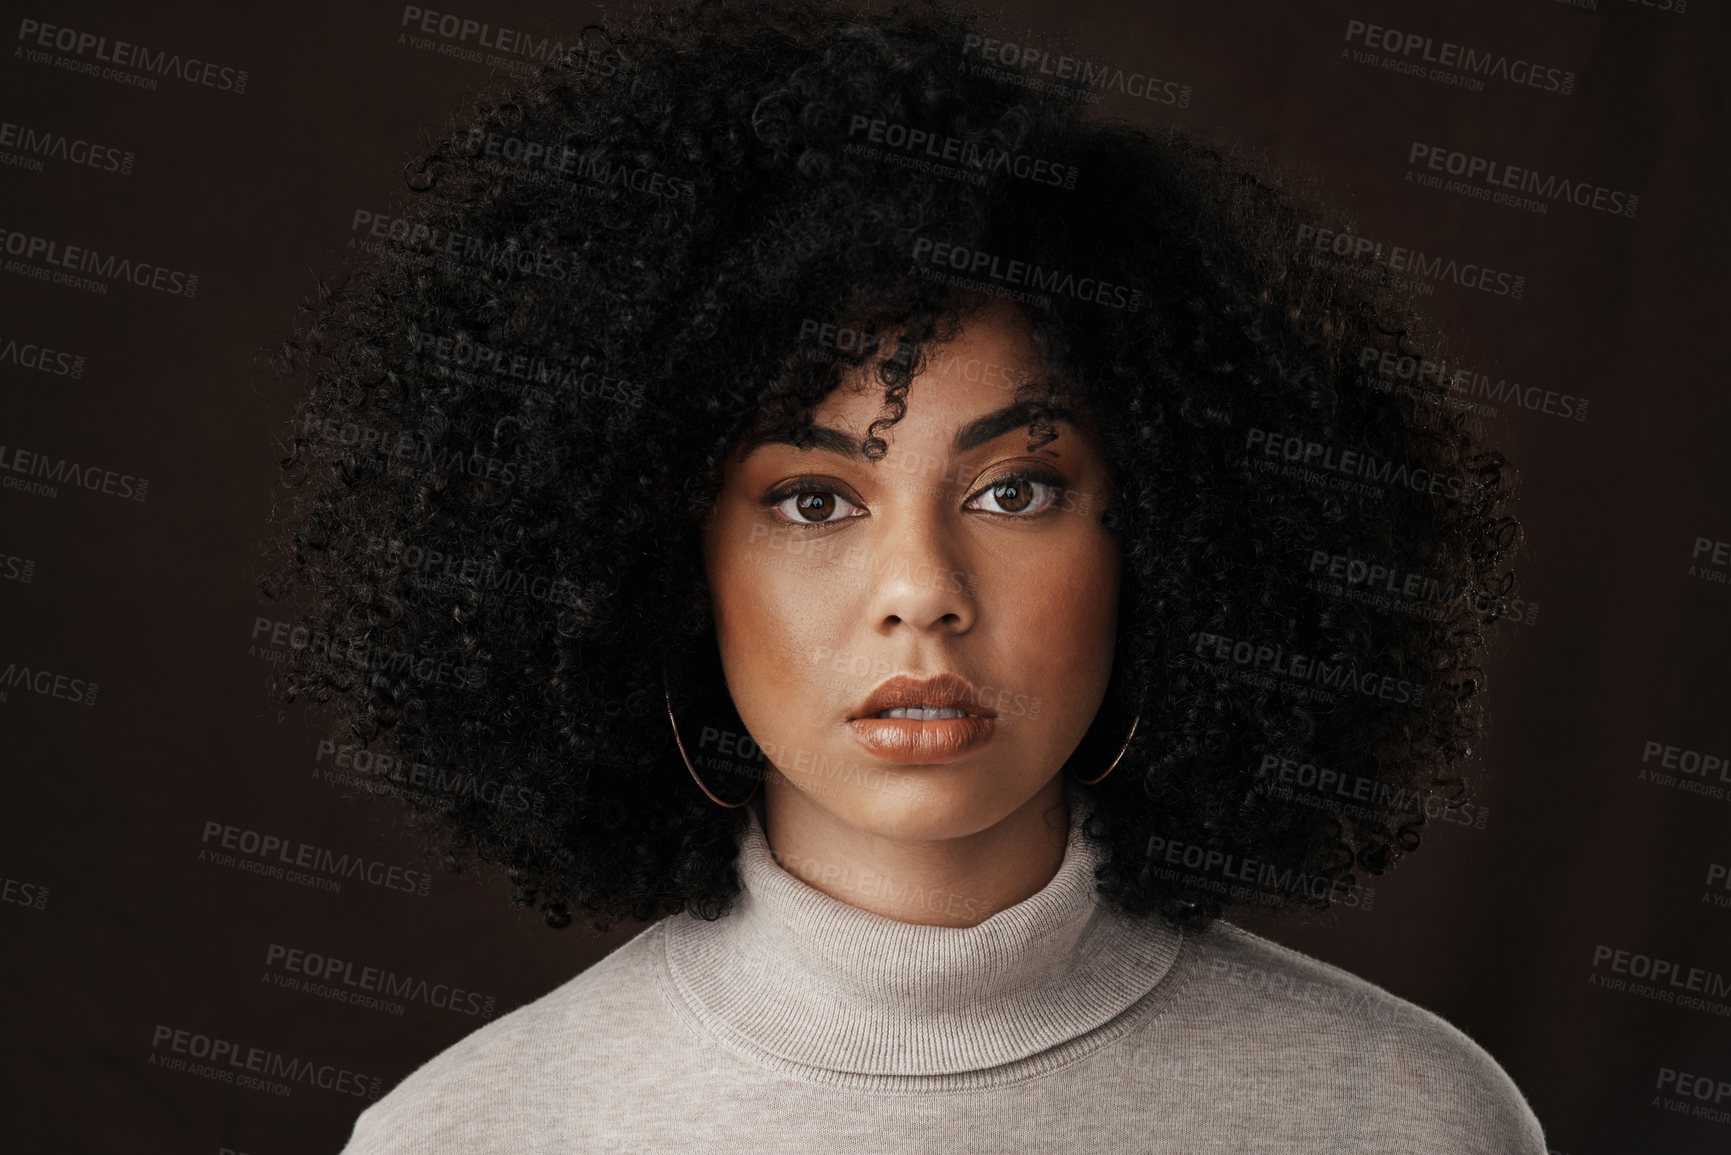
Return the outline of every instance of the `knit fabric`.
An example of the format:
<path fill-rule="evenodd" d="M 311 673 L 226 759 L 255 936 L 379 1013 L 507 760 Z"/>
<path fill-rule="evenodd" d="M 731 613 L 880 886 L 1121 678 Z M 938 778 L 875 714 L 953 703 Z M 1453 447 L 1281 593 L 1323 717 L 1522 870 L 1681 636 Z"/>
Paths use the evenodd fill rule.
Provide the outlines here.
<path fill-rule="evenodd" d="M 343 1155 L 567 1155 L 574 1152 L 927 1153 L 1097 1152 L 1547 1155 L 1540 1125 L 1518 1089 L 1486 1051 L 1442 1019 L 1350 974 L 1221 921 L 1199 935 L 1115 913 L 1095 895 L 1096 849 L 1080 832 L 1081 806 L 1072 804 L 1070 833 L 1059 872 L 1035 895 L 966 929 L 915 925 L 869 913 L 815 890 L 776 863 L 755 815 L 738 857 L 743 892 L 731 913 L 711 923 L 686 914 L 664 919 L 553 992 L 475 1031 L 422 1066 L 359 1117 Z"/>

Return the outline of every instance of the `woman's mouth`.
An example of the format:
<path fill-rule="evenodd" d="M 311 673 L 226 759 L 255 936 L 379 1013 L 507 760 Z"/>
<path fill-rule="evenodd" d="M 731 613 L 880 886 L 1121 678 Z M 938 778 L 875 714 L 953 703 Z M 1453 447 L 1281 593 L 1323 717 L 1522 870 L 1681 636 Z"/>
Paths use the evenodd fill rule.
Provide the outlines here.
<path fill-rule="evenodd" d="M 895 707 L 876 714 L 873 718 L 897 718 L 924 721 L 939 719 L 968 717 L 967 712 L 951 707 L 908 706 L 910 707 Z"/>
<path fill-rule="evenodd" d="M 987 740 L 995 730 L 995 712 L 981 704 L 978 693 L 967 679 L 947 673 L 921 679 L 901 674 L 880 685 L 846 722 L 855 739 L 870 753 L 881 760 L 905 765 L 938 764 L 957 760 Z"/>

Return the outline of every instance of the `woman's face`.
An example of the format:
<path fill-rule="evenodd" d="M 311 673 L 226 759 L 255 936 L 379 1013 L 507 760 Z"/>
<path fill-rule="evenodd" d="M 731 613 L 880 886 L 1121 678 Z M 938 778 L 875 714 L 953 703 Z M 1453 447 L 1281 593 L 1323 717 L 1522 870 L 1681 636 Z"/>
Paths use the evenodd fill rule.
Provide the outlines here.
<path fill-rule="evenodd" d="M 1054 421 L 1055 439 L 1030 451 L 1027 415 L 1013 408 L 1013 383 L 1042 370 L 1025 321 L 1009 307 L 994 305 L 975 315 L 951 345 L 928 350 L 928 369 L 912 382 L 902 420 L 880 432 L 889 452 L 874 462 L 858 452 L 871 422 L 882 414 L 882 386 L 849 378 L 815 410 L 816 445 L 803 450 L 784 440 L 749 442 L 731 459 L 703 543 L 727 688 L 749 733 L 790 787 L 834 818 L 864 832 L 903 840 L 961 838 L 995 825 L 1046 788 L 1082 738 L 1102 702 L 1112 665 L 1120 566 L 1119 542 L 1099 521 L 1113 494 L 1104 450 L 1088 432 L 1067 420 Z"/>

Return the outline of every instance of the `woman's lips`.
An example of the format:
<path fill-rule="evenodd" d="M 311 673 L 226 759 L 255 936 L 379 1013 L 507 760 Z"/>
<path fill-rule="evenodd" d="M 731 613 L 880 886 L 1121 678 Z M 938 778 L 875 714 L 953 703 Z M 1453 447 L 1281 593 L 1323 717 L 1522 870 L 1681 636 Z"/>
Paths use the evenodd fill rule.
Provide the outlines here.
<path fill-rule="evenodd" d="M 957 760 L 988 739 L 995 728 L 995 718 L 971 715 L 961 717 L 927 719 L 863 717 L 846 722 L 856 741 L 877 758 L 899 764 L 935 764 Z"/>
<path fill-rule="evenodd" d="M 920 677 L 900 673 L 879 685 L 846 721 L 855 739 L 877 759 L 902 764 L 935 764 L 957 760 L 989 738 L 995 730 L 995 712 L 979 703 L 979 693 L 968 679 L 949 672 Z"/>

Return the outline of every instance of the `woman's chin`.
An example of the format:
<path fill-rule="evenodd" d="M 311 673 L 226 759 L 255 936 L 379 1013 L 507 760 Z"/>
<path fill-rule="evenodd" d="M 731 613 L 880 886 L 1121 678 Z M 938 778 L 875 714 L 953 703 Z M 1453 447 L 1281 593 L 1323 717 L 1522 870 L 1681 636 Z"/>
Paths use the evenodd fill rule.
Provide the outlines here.
<path fill-rule="evenodd" d="M 862 832 L 896 841 L 927 842 L 968 837 L 996 825 L 1028 799 L 1006 789 L 1002 777 L 954 765 L 909 770 L 905 767 L 887 767 L 878 787 L 863 785 L 828 786 L 794 781 L 794 785 L 838 820 Z M 1039 786 L 1031 785 L 1027 793 L 1032 794 Z"/>

